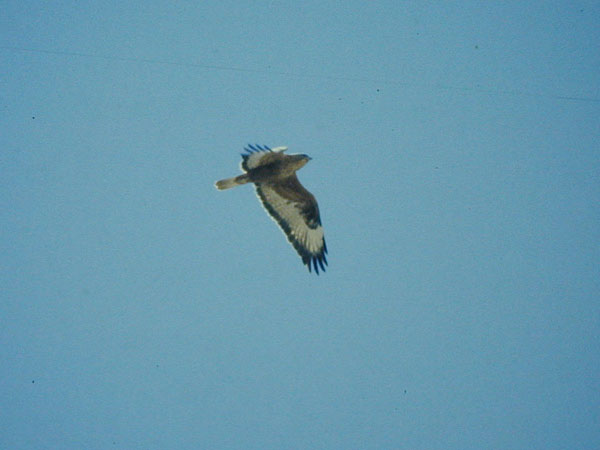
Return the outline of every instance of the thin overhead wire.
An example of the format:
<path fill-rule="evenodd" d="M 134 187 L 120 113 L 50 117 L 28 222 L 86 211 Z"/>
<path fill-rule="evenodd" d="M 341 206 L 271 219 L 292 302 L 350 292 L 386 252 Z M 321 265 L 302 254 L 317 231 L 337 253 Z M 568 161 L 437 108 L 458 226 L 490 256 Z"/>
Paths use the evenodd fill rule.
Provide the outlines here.
<path fill-rule="evenodd" d="M 458 91 L 499 95 L 554 99 L 559 100 L 585 102 L 600 102 L 600 97 L 594 96 L 586 96 L 564 95 L 536 92 L 516 89 L 512 90 L 487 88 L 482 86 L 468 87 L 453 85 L 427 84 L 387 79 L 381 79 L 366 77 L 357 77 L 330 75 L 318 75 L 278 70 L 267 68 L 254 69 L 225 65 L 218 65 L 155 59 L 151 58 L 127 57 L 71 51 L 51 50 L 10 46 L 0 46 L 0 49 L 21 52 L 100 59 L 115 61 L 196 68 L 208 70 L 238 72 L 276 75 L 286 77 L 308 79 L 317 79 L 333 81 L 342 81 L 388 85 L 395 85 L 453 91 Z"/>

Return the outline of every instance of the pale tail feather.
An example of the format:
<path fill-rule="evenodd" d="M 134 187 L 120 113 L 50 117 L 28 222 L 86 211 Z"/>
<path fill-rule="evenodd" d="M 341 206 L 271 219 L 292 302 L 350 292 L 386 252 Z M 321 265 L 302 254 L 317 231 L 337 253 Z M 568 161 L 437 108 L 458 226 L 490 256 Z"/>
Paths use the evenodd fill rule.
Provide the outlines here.
<path fill-rule="evenodd" d="M 248 176 L 244 174 L 239 176 L 226 179 L 220 180 L 215 183 L 215 187 L 219 190 L 223 190 L 232 188 L 239 185 L 247 183 L 250 181 Z"/>

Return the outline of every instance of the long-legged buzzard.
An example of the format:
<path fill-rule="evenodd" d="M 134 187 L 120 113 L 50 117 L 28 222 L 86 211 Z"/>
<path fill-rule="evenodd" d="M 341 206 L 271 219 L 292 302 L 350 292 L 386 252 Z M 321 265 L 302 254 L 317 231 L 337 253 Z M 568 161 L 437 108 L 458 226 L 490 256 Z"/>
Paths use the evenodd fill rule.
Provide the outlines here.
<path fill-rule="evenodd" d="M 270 148 L 266 146 L 250 145 L 244 149 L 248 152 L 242 155 L 241 168 L 245 173 L 236 177 L 221 180 L 214 183 L 217 189 L 222 190 L 248 183 L 255 183 L 256 192 L 264 207 L 286 235 L 288 240 L 296 250 L 309 270 L 313 268 L 318 275 L 320 269 L 325 272 L 327 250 L 317 202 L 314 196 L 301 185 L 296 175 L 296 171 L 303 167 L 311 158 L 304 154 L 297 154 L 289 155 L 283 154 L 287 147 Z"/>

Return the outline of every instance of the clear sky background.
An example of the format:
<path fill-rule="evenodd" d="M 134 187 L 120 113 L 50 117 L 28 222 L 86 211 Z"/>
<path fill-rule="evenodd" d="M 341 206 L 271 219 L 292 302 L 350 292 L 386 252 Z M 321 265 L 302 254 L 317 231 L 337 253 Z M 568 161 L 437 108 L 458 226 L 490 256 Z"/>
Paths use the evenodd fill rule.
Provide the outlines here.
<path fill-rule="evenodd" d="M 591 449 L 600 446 L 600 5 L 593 1 L 424 2 L 313 1 L 125 2 L 2 2 L 0 21 L 1 300 L 0 305 L 0 447 L 8 449 L 73 448 L 224 448 Z M 218 193 L 213 181 L 238 174 L 239 154 L 247 143 L 285 146 L 314 158 L 298 176 L 319 201 L 329 251 L 327 273 L 311 275 L 260 205 L 250 185 Z"/>

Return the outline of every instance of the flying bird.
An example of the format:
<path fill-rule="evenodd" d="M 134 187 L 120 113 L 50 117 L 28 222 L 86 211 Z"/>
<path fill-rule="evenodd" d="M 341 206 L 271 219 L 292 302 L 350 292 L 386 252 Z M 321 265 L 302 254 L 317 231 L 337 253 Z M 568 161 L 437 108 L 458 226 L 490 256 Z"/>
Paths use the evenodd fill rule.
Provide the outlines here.
<path fill-rule="evenodd" d="M 277 147 L 272 149 L 266 146 L 248 145 L 245 149 L 246 153 L 242 153 L 242 161 L 240 167 L 245 173 L 238 176 L 215 182 L 216 189 L 223 190 L 247 183 L 255 183 L 256 193 L 265 209 L 285 234 L 288 240 L 300 256 L 310 272 L 313 268 L 318 276 L 320 269 L 325 272 L 327 250 L 317 202 L 314 196 L 302 186 L 296 175 L 296 171 L 303 167 L 311 158 L 304 154 L 284 154 L 288 147 Z"/>

